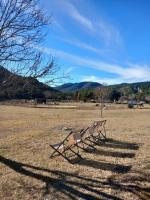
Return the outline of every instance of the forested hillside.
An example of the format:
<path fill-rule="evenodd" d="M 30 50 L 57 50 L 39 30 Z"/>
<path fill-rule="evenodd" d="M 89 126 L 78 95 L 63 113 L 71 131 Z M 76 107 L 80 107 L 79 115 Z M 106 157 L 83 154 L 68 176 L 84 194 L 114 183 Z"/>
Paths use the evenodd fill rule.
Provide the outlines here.
<path fill-rule="evenodd" d="M 24 77 L 16 75 L 14 74 L 16 73 L 12 73 L 6 69 L 4 67 L 0 66 L 0 98 L 1 100 L 10 99 L 29 99 L 39 97 L 46 97 L 44 96 L 50 97 L 61 92 L 59 92 L 53 88 L 46 85 L 40 82 L 34 78 L 30 77 Z"/>

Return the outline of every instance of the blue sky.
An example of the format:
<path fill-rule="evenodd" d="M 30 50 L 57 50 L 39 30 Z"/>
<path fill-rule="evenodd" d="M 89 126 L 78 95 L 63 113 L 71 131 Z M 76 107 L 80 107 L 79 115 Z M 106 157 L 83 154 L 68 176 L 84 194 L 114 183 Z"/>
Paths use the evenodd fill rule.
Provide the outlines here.
<path fill-rule="evenodd" d="M 51 17 L 51 23 L 48 28 L 48 34 L 46 40 L 40 48 L 47 56 L 51 55 L 55 57 L 57 61 L 57 63 L 65 73 L 69 73 L 71 80 L 65 80 L 65 82 L 95 81 L 108 84 L 116 84 L 124 82 L 127 82 L 150 81 L 150 0 L 46 0 L 41 1 L 41 5 Z"/>

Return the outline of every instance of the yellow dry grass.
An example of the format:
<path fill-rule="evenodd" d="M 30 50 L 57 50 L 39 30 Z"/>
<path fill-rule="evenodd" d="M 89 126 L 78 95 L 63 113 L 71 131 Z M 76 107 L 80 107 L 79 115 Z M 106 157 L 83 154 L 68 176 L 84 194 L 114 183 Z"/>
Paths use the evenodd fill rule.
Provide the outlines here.
<path fill-rule="evenodd" d="M 61 128 L 66 127 L 70 127 L 74 129 L 78 129 L 86 127 L 95 120 L 100 120 L 100 110 L 93 104 L 70 104 L 67 108 L 65 103 L 65 106 L 57 108 L 52 106 L 38 108 L 0 105 L 0 195 L 0 199 L 5 200 L 28 200 L 36 199 L 40 200 L 71 199 L 115 199 L 136 200 L 141 199 L 146 200 L 150 199 L 150 180 L 149 176 L 150 164 L 150 144 L 149 140 L 150 128 L 150 107 L 147 106 L 145 109 L 127 109 L 126 106 L 116 105 L 108 105 L 104 113 L 104 119 L 107 119 L 106 129 L 108 138 L 111 138 L 109 142 L 96 146 L 97 150 L 90 153 L 80 152 L 84 159 L 73 165 L 70 164 L 60 157 L 49 159 L 49 156 L 52 151 L 49 146 L 62 140 L 68 133 Z"/>

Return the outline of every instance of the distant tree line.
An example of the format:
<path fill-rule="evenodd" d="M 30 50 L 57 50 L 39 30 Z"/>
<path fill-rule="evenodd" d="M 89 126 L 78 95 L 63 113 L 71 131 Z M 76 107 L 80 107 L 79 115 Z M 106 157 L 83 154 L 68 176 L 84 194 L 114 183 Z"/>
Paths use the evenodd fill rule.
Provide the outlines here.
<path fill-rule="evenodd" d="M 4 68 L 0 66 L 0 83 L 4 82 L 7 78 L 13 76 L 13 81 L 11 80 L 7 81 L 7 85 L 6 83 L 0 90 L 0 100 L 13 99 L 27 99 L 44 98 L 46 99 L 62 101 L 62 100 L 67 101 L 74 100 L 72 101 L 94 102 L 115 102 L 127 100 L 132 99 L 139 101 L 142 101 L 147 99 L 147 97 L 150 98 L 150 82 L 135 83 L 129 84 L 122 84 L 110 86 L 102 86 L 98 88 L 93 89 L 93 88 L 78 90 L 80 91 L 70 92 L 65 92 L 67 93 L 60 92 L 49 86 L 40 82 L 35 78 L 31 77 L 24 77 L 16 75 L 13 74 Z M 27 82 L 28 84 L 25 83 Z"/>
<path fill-rule="evenodd" d="M 70 93 L 63 93 L 60 97 L 64 100 L 70 100 L 89 102 L 87 101 L 99 102 L 102 97 L 104 102 L 117 102 L 120 100 L 126 100 L 133 99 L 139 101 L 145 101 L 148 96 L 150 96 L 150 82 L 144 82 L 142 83 L 124 84 L 115 85 L 111 86 L 107 86 L 101 87 L 97 89 L 85 89 Z"/>
<path fill-rule="evenodd" d="M 94 102 L 101 102 L 99 101 L 108 102 L 117 102 L 120 100 L 125 101 L 123 100 L 133 99 L 139 101 L 145 101 L 148 96 L 150 96 L 150 91 L 145 89 L 141 92 L 138 92 L 129 86 L 127 90 L 127 88 L 120 88 L 120 89 L 109 86 L 100 89 L 102 90 L 100 92 L 99 89 L 86 89 L 74 92 L 66 93 L 61 92 L 53 90 L 53 89 L 47 86 L 39 84 L 40 83 L 35 81 L 37 80 L 33 80 L 29 82 L 33 83 L 29 86 L 25 88 L 24 89 L 23 84 L 21 81 L 12 87 L 8 87 L 2 90 L 0 90 L 0 100 L 13 99 L 27 99 L 44 98 L 48 99 L 61 101 L 62 100 L 68 101 L 73 100 L 73 101 Z M 126 90 L 126 93 L 122 92 L 122 90 Z"/>

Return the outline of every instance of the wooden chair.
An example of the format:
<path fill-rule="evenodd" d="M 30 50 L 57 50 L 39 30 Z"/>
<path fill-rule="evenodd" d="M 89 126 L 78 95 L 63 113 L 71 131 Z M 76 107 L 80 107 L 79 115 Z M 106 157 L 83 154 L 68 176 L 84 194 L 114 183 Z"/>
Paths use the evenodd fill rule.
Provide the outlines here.
<path fill-rule="evenodd" d="M 97 145 L 100 139 L 101 140 L 102 140 L 101 136 L 104 138 L 102 139 L 106 139 L 106 135 L 105 126 L 106 120 L 102 120 L 104 121 L 95 121 L 93 124 L 86 128 L 78 132 L 73 132 L 71 131 L 63 141 L 59 143 L 51 145 L 50 143 L 50 145 L 52 149 L 54 149 L 53 153 L 51 154 L 50 158 L 60 155 L 68 161 L 73 164 L 73 163 L 68 154 L 67 153 L 68 151 L 72 152 L 72 156 L 77 156 L 78 158 L 82 158 L 80 154 L 79 153 L 79 149 L 82 149 L 89 152 L 85 146 L 86 144 L 86 147 L 90 147 L 91 149 L 96 150 L 96 149 L 93 144 Z M 77 152 L 75 151 L 75 147 L 77 147 Z"/>
<path fill-rule="evenodd" d="M 100 141 L 108 139 L 106 137 L 106 129 L 105 128 L 106 120 L 101 120 L 103 121 L 96 121 L 94 122 L 95 126 L 94 125 L 95 128 L 93 132 L 93 138 L 95 138 L 95 140 Z"/>
<path fill-rule="evenodd" d="M 77 144 L 79 148 L 84 149 L 82 150 L 90 152 L 85 148 L 86 147 L 84 146 L 89 147 L 94 150 L 96 149 L 93 144 L 94 143 L 92 139 L 93 138 L 92 134 L 93 136 L 93 132 L 95 127 L 94 126 L 91 126 L 87 127 L 88 128 L 82 130 L 80 133 L 80 138 L 81 138 L 79 143 Z"/>
<path fill-rule="evenodd" d="M 86 148 L 89 147 L 90 147 L 91 150 L 96 150 L 95 146 L 93 145 L 98 145 L 99 141 L 104 141 L 102 140 L 106 139 L 106 132 L 105 128 L 106 120 L 101 120 L 103 121 L 96 121 L 89 126 L 85 129 L 83 129 L 79 132 L 78 133 L 74 133 L 74 137 L 76 141 L 75 146 L 77 146 L 79 148 L 84 150 L 85 151 L 89 152 L 90 151 Z"/>
<path fill-rule="evenodd" d="M 87 140 L 92 143 L 97 145 L 99 141 L 103 141 L 105 139 L 106 141 L 106 132 L 105 128 L 106 120 L 101 120 L 103 121 L 96 121 L 88 127 L 83 136 L 83 140 Z"/>
<path fill-rule="evenodd" d="M 56 144 L 51 145 L 50 143 L 50 147 L 55 150 L 53 152 L 50 156 L 50 158 L 52 158 L 56 156 L 60 155 L 64 158 L 71 163 L 72 163 L 72 160 L 68 158 L 70 157 L 67 153 L 69 150 L 72 154 L 71 157 L 75 156 L 79 158 L 82 158 L 80 154 L 79 153 L 79 149 L 77 144 L 81 141 L 81 137 L 79 136 L 81 136 L 80 132 L 76 133 L 77 132 L 70 132 L 66 138 L 61 142 Z M 77 153 L 74 149 L 74 147 L 77 147 Z"/>

